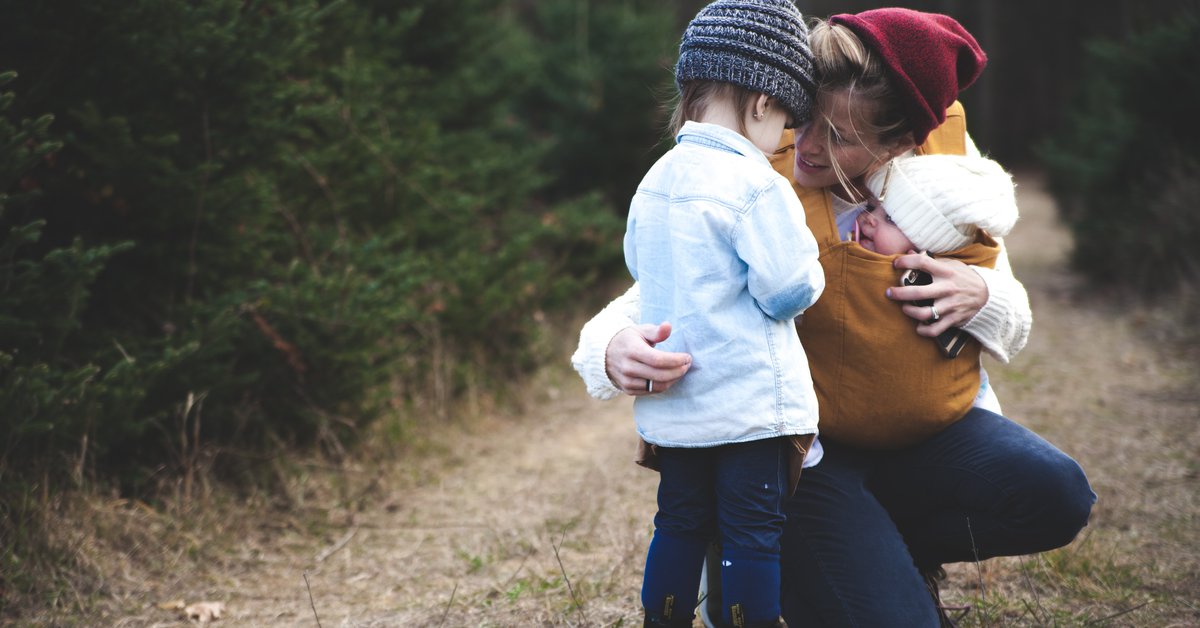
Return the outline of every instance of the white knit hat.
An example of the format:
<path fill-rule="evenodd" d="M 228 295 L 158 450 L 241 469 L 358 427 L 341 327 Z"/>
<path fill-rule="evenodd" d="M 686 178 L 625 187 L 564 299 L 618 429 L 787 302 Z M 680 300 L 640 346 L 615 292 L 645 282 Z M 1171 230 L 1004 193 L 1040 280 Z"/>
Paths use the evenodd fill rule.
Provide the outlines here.
<path fill-rule="evenodd" d="M 867 185 L 893 221 L 914 245 L 917 250 L 944 253 L 964 247 L 974 241 L 977 229 L 983 229 L 993 236 L 1003 237 L 1010 232 L 1018 217 L 1012 178 L 999 164 L 986 158 L 949 155 L 923 155 L 896 159 L 869 177 Z"/>

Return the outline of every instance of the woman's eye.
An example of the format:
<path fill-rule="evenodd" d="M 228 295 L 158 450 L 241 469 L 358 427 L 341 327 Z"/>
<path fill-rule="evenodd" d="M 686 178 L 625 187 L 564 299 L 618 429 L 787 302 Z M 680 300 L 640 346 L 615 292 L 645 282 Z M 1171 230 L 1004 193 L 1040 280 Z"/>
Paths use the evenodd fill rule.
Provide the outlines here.
<path fill-rule="evenodd" d="M 891 216 L 885 212 L 884 217 L 885 221 L 889 224 L 894 224 L 894 221 L 893 221 Z"/>

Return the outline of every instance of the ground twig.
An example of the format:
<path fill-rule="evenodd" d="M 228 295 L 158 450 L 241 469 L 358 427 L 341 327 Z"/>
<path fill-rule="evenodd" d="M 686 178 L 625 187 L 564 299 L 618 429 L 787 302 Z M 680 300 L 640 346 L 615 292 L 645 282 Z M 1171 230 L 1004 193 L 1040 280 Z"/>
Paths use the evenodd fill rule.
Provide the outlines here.
<path fill-rule="evenodd" d="M 555 556 L 576 608 L 580 615 L 584 625 L 589 625 L 590 623 L 584 611 L 583 606 L 576 594 L 570 581 L 560 556 L 559 548 L 564 540 L 566 531 L 564 530 L 558 545 L 551 543 Z"/>
<path fill-rule="evenodd" d="M 321 551 L 314 559 L 315 562 L 321 562 L 344 547 L 354 537 L 358 530 L 358 526 L 356 525 L 335 543 L 331 546 Z"/>
<path fill-rule="evenodd" d="M 312 594 L 307 571 L 303 571 L 303 575 L 310 602 L 318 628 L 322 628 Z"/>
<path fill-rule="evenodd" d="M 1089 621 L 1084 623 L 1085 626 L 1089 626 L 1100 625 L 1118 617 L 1122 616 L 1140 609 L 1150 604 L 1152 600 L 1147 600 L 1146 602 L 1122 611 L 1104 617 Z"/>
<path fill-rule="evenodd" d="M 1034 618 L 1038 622 L 1042 621 L 1040 611 L 1045 611 L 1042 607 L 1040 596 L 1037 591 L 1029 575 L 1026 563 L 1023 556 L 1018 557 L 1020 566 L 1020 570 L 1024 580 L 1032 595 L 1037 609 L 1030 607 L 1026 604 Z"/>
<path fill-rule="evenodd" d="M 966 519 L 968 532 L 975 561 L 974 560 L 979 587 L 980 597 L 981 600 L 986 600 L 986 592 L 984 587 L 984 583 L 982 571 L 982 564 L 979 557 L 977 545 L 975 541 L 969 515 Z M 985 621 L 985 625 L 990 625 L 986 620 L 986 614 L 981 614 Z"/>
<path fill-rule="evenodd" d="M 438 624 L 439 628 L 444 625 L 448 617 L 449 612 L 455 597 L 458 588 L 458 584 L 456 583 L 453 589 L 449 600 L 444 610 L 441 620 Z"/>

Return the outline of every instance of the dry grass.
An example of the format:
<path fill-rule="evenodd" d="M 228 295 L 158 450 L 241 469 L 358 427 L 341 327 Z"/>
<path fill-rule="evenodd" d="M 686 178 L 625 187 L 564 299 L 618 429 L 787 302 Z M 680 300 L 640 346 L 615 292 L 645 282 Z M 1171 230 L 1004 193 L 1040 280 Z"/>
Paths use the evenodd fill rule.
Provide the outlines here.
<path fill-rule="evenodd" d="M 655 476 L 631 464 L 633 445 L 629 401 L 594 403 L 566 366 L 556 364 L 530 382 L 520 408 L 506 409 L 484 403 L 451 410 L 449 422 L 428 430 L 393 422 L 379 425 L 379 439 L 356 460 L 334 468 L 317 461 L 289 460 L 277 470 L 281 492 L 237 496 L 209 486 L 188 503 L 174 499 L 161 509 L 87 492 L 47 497 L 38 522 L 50 535 L 47 595 L 21 599 L 8 615 L 16 625 L 170 626 L 185 623 L 178 611 L 159 607 L 175 600 L 226 602 L 228 626 L 386 626 L 630 626 L 639 624 L 637 593 L 651 522 Z M 1036 324 L 1030 345 L 1011 366 L 988 365 L 1008 414 L 1047 437 L 1082 463 L 1100 497 L 1090 525 L 1072 545 L 1049 554 L 951 566 L 945 598 L 974 604 L 967 626 L 1200 626 L 1200 515 L 1199 398 L 1195 365 L 1147 340 L 1157 314 L 1120 307 L 1083 293 L 1063 267 L 1068 236 L 1055 224 L 1049 201 L 1031 178 L 1023 177 L 1020 190 L 1023 219 L 1008 243 L 1033 299 Z"/>

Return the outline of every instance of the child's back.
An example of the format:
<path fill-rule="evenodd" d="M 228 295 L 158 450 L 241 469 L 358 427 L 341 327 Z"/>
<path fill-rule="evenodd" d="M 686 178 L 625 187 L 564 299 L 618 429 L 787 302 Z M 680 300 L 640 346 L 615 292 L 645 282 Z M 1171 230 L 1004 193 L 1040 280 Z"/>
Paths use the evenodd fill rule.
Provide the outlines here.
<path fill-rule="evenodd" d="M 814 302 L 825 285 L 815 242 L 805 224 L 803 210 L 788 182 L 772 170 L 763 152 L 738 132 L 713 124 L 687 122 L 677 137 L 679 143 L 647 173 L 632 202 L 626 239 L 627 263 L 640 285 L 642 322 L 672 321 L 674 332 L 660 348 L 691 353 L 693 360 L 688 376 L 665 394 L 639 398 L 634 406 L 640 432 L 647 441 L 662 446 L 704 446 L 815 431 L 817 411 L 806 359 L 791 320 Z"/>

